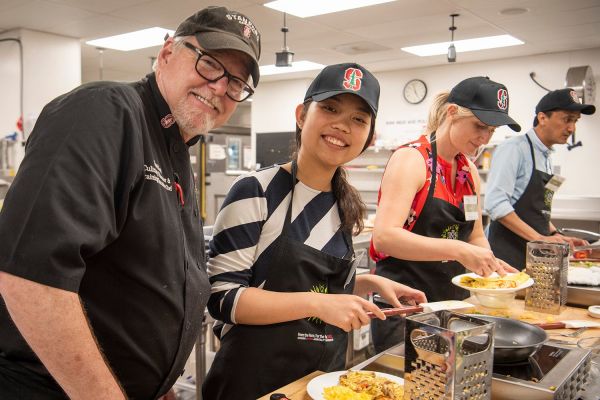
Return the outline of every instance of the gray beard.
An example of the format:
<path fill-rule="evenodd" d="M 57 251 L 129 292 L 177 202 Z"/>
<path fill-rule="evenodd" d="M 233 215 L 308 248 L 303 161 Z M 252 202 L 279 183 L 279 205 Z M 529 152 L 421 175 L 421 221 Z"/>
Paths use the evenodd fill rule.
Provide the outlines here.
<path fill-rule="evenodd" d="M 207 133 L 214 128 L 215 124 L 214 118 L 206 114 L 202 116 L 200 124 L 194 121 L 198 120 L 196 113 L 183 110 L 184 106 L 179 106 L 172 110 L 173 116 L 181 132 L 189 139 L 195 136 Z"/>

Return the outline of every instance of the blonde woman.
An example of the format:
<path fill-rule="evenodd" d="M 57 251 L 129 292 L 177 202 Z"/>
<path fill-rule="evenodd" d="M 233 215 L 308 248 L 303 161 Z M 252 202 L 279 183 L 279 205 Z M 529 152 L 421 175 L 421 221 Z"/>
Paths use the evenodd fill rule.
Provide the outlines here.
<path fill-rule="evenodd" d="M 426 133 L 418 139 L 397 149 L 388 162 L 379 193 L 379 202 L 369 255 L 376 261 L 376 274 L 424 291 L 429 301 L 466 298 L 469 293 L 451 284 L 451 277 L 465 272 L 465 268 L 483 276 L 496 272 L 501 275 L 516 271 L 504 262 L 495 258 L 483 231 L 479 194 L 480 182 L 476 168 L 467 156 L 476 154 L 481 147 L 488 143 L 496 126 L 507 125 L 517 132 L 521 128 L 508 114 L 508 93 L 504 85 L 483 77 L 474 77 L 463 80 L 450 91 L 437 95 L 431 109 Z M 403 341 L 403 321 L 397 317 L 372 323 L 375 348 L 380 351 Z"/>

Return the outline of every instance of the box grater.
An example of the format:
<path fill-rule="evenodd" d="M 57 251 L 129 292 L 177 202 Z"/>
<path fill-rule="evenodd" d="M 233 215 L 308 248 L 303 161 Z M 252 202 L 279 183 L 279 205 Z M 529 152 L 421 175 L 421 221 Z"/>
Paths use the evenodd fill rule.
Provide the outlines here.
<path fill-rule="evenodd" d="M 560 314 L 567 301 L 567 290 L 568 260 L 569 248 L 568 244 L 551 243 L 538 241 L 527 242 L 526 267 L 526 273 L 534 280 L 534 284 L 530 287 L 526 289 L 525 300 L 525 309 L 528 310 L 552 314 Z"/>
<path fill-rule="evenodd" d="M 435 312 L 410 316 L 406 318 L 405 349 L 405 398 L 416 400 L 460 399 L 465 400 L 491 399 L 491 385 L 493 365 L 493 341 L 494 323 L 473 317 L 445 310 Z"/>

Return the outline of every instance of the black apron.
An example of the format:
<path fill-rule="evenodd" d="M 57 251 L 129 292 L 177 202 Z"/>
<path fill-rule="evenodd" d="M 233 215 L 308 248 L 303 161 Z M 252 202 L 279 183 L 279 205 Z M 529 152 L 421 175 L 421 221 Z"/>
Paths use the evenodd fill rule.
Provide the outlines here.
<path fill-rule="evenodd" d="M 67 396 L 62 389 L 51 377 L 41 375 L 29 369 L 20 363 L 7 360 L 0 355 L 0 399 L 13 400 L 68 400 Z"/>
<path fill-rule="evenodd" d="M 517 215 L 537 232 L 545 236 L 549 235 L 551 208 L 554 191 L 547 189 L 546 185 L 553 175 L 536 169 L 533 145 L 530 138 L 526 135 L 530 148 L 533 165 L 531 177 L 525 190 L 513 207 Z M 494 255 L 521 271 L 525 268 L 527 240 L 517 235 L 497 221 L 492 221 L 489 228 L 488 237 Z"/>
<path fill-rule="evenodd" d="M 375 274 L 380 275 L 422 291 L 425 293 L 429 302 L 439 301 L 452 299 L 461 300 L 469 297 L 469 292 L 452 284 L 451 280 L 454 276 L 465 273 L 465 268 L 458 261 L 415 261 L 403 260 L 392 257 L 388 257 L 376 263 Z M 426 200 L 422 210 L 411 232 L 431 238 L 443 238 L 467 241 L 474 227 L 474 221 L 466 221 L 462 203 L 460 208 L 434 196 L 437 179 L 437 148 L 435 140 L 435 133 L 431 134 L 432 167 L 431 182 Z M 371 325 L 373 342 L 377 352 L 383 351 L 404 341 L 404 317 L 389 317 L 385 320 L 373 319 Z M 377 304 L 381 306 L 390 306 L 383 304 Z"/>
<path fill-rule="evenodd" d="M 202 389 L 203 400 L 227 399 L 255 399 L 298 379 L 316 370 L 331 371 L 344 369 L 347 344 L 347 333 L 316 318 L 298 320 L 269 325 L 235 325 L 224 336 Z M 279 292 L 324 292 L 332 294 L 352 294 L 355 280 L 352 264 L 353 252 L 349 233 L 343 234 L 349 250 L 344 258 L 335 257 L 297 241 L 291 237 L 291 216 L 294 188 L 296 181 L 296 166 L 295 161 L 292 165 L 292 186 L 291 197 L 281 235 L 277 238 L 264 289 Z"/>

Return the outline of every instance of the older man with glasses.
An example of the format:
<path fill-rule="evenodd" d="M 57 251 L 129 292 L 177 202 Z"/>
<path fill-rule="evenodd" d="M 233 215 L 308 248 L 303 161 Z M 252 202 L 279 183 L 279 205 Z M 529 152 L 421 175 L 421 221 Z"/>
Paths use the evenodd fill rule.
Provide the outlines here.
<path fill-rule="evenodd" d="M 105 82 L 84 85 L 50 102 L 43 110 L 27 145 L 25 158 L 6 197 L 0 219 L 0 399 L 153 399 L 165 394 L 181 374 L 201 326 L 203 313 L 210 291 L 206 271 L 201 222 L 187 147 L 196 143 L 200 135 L 224 124 L 242 101 L 252 95 L 259 79 L 260 35 L 249 17 L 222 7 L 207 7 L 183 21 L 172 38 L 167 38 L 158 55 L 155 72 L 132 84 Z"/>

